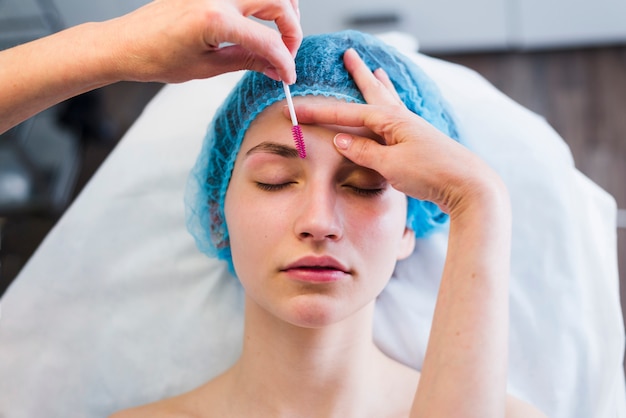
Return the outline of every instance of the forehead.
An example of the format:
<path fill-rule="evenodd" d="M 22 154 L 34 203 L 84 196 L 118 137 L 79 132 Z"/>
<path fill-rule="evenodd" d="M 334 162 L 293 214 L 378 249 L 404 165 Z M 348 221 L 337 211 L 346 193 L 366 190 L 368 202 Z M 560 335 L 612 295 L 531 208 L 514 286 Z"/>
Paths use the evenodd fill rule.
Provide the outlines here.
<path fill-rule="evenodd" d="M 271 124 L 287 124 L 291 125 L 291 120 L 287 115 L 283 114 L 283 110 L 287 105 L 287 101 L 283 99 L 267 107 L 257 116 L 255 118 L 251 124 L 246 135 L 260 125 L 264 127 L 264 128 L 271 127 Z M 302 103 L 313 104 L 322 104 L 332 102 L 337 102 L 340 100 L 334 97 L 316 96 L 298 96 L 293 98 L 294 104 Z"/>
<path fill-rule="evenodd" d="M 280 142 L 284 141 L 289 143 L 293 142 L 291 130 L 292 123 L 286 111 L 286 100 L 281 100 L 265 108 L 252 122 L 243 139 L 241 150 L 249 149 L 262 140 L 266 140 L 270 139 L 274 141 Z M 380 138 L 368 129 L 363 127 L 349 127 L 333 125 L 306 125 L 300 124 L 304 131 L 313 126 L 327 130 L 334 133 L 342 132 L 347 133 L 374 138 L 380 141 Z M 341 101 L 341 100 L 334 97 L 318 96 L 299 96 L 292 98 L 295 104 L 306 102 L 308 104 L 324 104 Z"/>

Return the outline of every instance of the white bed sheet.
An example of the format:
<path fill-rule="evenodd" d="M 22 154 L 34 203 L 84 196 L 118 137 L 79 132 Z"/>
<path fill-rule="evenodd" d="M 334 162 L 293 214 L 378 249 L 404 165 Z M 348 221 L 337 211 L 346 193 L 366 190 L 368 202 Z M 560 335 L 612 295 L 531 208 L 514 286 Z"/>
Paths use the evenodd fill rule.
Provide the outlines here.
<path fill-rule="evenodd" d="M 145 403 L 191 389 L 229 366 L 237 357 L 242 332 L 241 291 L 221 263 L 199 254 L 184 227 L 183 192 L 187 174 L 195 159 L 210 117 L 240 75 L 228 74 L 214 79 L 167 86 L 158 94 L 37 251 L 2 300 L 3 315 L 0 324 L 0 417 L 101 417 L 131 405 Z M 626 396 L 623 370 L 624 330 L 619 299 L 616 252 L 616 209 L 614 199 L 575 169 L 568 147 L 543 119 L 508 99 L 475 73 L 462 67 L 416 54 L 406 51 L 438 84 L 454 110 L 468 145 L 500 173 L 511 192 L 514 220 L 511 292 L 510 391 L 556 418 L 626 417 Z M 397 267 L 395 277 L 378 300 L 375 324 L 375 341 L 390 355 L 417 368 L 421 367 L 447 242 L 445 231 L 418 243 L 416 253 Z"/>

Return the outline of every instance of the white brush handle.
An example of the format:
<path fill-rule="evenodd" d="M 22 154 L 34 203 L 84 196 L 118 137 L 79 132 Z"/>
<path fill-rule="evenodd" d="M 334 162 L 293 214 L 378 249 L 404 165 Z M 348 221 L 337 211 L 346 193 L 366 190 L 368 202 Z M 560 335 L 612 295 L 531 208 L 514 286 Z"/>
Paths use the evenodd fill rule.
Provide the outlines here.
<path fill-rule="evenodd" d="M 293 126 L 297 126 L 298 124 L 294 107 L 289 87 L 287 83 L 283 81 L 283 86 L 285 93 L 288 106 L 291 119 Z"/>

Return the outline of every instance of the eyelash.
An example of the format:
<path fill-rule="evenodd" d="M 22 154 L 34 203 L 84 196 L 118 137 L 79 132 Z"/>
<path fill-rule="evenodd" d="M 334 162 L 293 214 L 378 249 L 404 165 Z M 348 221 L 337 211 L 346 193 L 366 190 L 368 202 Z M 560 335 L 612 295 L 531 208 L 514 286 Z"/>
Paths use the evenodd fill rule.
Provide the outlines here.
<path fill-rule="evenodd" d="M 372 197 L 379 196 L 383 194 L 385 190 L 384 188 L 366 189 L 356 187 L 352 186 L 346 186 L 349 187 L 356 194 L 360 196 L 367 197 Z"/>
<path fill-rule="evenodd" d="M 258 182 L 256 184 L 259 189 L 266 191 L 278 191 L 283 189 L 293 183 L 270 184 Z"/>
<path fill-rule="evenodd" d="M 372 197 L 379 196 L 383 194 L 385 190 L 384 188 L 366 189 L 353 186 L 344 186 L 349 188 L 356 194 L 363 197 Z M 261 190 L 270 192 L 277 191 L 284 189 L 293 183 L 292 182 L 277 184 L 272 184 L 257 182 L 256 184 Z"/>

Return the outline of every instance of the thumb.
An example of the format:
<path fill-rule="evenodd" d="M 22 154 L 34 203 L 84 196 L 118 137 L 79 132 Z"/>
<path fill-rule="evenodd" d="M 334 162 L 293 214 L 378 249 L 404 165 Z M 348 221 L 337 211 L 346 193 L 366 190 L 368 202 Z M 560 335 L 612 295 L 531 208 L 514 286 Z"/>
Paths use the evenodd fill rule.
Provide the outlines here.
<path fill-rule="evenodd" d="M 361 137 L 343 133 L 337 133 L 334 138 L 333 141 L 337 150 L 344 156 L 356 164 L 381 172 L 383 162 L 383 158 L 386 152 L 385 146 L 378 143 L 374 140 L 370 138 Z"/>

